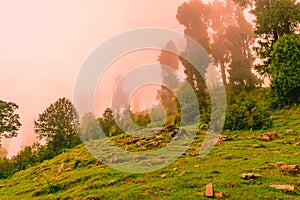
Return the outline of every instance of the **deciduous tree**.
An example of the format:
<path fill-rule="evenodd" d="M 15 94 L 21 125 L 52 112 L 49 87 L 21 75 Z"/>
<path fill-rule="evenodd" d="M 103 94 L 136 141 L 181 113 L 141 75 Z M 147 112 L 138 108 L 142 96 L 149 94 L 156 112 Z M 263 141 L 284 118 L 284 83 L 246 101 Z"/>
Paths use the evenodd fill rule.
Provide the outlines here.
<path fill-rule="evenodd" d="M 14 111 L 19 108 L 18 107 L 17 104 L 16 104 L 12 102 L 7 102 L 0 100 L 0 143 L 2 138 L 9 138 L 16 137 L 18 133 L 19 127 L 20 129 L 21 124 L 19 121 L 19 115 Z"/>
<path fill-rule="evenodd" d="M 53 150 L 57 151 L 64 148 L 70 147 L 79 143 L 79 138 L 77 132 L 78 127 L 79 123 L 78 115 L 71 102 L 71 101 L 65 98 L 60 98 L 54 103 L 49 106 L 43 113 L 39 115 L 38 119 L 34 123 L 34 129 L 39 138 L 39 139 L 43 139 L 47 142 L 48 146 L 52 146 Z"/>

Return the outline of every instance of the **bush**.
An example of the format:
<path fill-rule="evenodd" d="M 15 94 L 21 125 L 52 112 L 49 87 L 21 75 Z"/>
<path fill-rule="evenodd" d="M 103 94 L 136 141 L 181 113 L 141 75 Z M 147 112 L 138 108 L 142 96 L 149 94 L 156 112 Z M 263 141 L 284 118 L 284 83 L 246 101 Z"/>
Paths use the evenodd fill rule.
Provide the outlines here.
<path fill-rule="evenodd" d="M 227 110 L 227 114 L 224 128 L 226 129 L 233 130 L 247 130 L 252 129 L 250 130 L 266 129 L 272 127 L 272 121 L 270 112 L 268 111 L 266 106 L 260 105 L 257 104 L 253 99 L 249 98 L 243 98 L 238 102 L 232 102 L 228 105 Z"/>

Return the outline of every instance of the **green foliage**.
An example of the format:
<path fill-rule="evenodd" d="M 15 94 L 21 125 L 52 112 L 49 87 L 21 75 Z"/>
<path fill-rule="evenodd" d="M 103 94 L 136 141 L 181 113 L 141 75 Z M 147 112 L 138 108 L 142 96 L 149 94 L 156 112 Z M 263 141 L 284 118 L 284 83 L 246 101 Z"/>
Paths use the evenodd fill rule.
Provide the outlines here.
<path fill-rule="evenodd" d="M 227 107 L 227 114 L 225 123 L 224 127 L 225 129 L 234 130 L 252 130 L 267 129 L 272 127 L 273 123 L 271 117 L 271 113 L 268 111 L 266 106 L 260 105 L 255 101 L 251 98 L 247 97 L 248 98 L 242 98 L 238 100 L 233 100 Z"/>
<path fill-rule="evenodd" d="M 82 117 L 80 125 L 80 138 L 84 141 L 99 139 L 100 137 L 101 132 L 101 128 L 99 122 L 96 118 L 92 113 L 87 113 Z"/>
<path fill-rule="evenodd" d="M 254 49 L 259 57 L 259 58 L 263 60 L 263 64 L 259 64 L 254 67 L 261 75 L 270 75 L 270 66 L 272 59 L 271 52 L 276 41 L 285 34 L 289 34 L 294 33 L 299 25 L 300 19 L 300 4 L 295 1 L 297 0 L 283 0 L 265 1 L 255 0 L 255 6 L 252 12 L 256 17 L 256 23 L 255 34 L 258 41 L 258 45 L 254 47 Z"/>
<path fill-rule="evenodd" d="M 101 127 L 103 132 L 105 135 L 110 137 L 111 136 L 117 135 L 123 133 L 123 132 L 118 126 L 115 121 L 114 115 L 113 114 L 113 110 L 111 108 L 107 108 L 104 112 L 101 118 L 98 119 L 98 121 Z"/>
<path fill-rule="evenodd" d="M 17 104 L 11 102 L 7 102 L 0 100 L 0 141 L 1 143 L 1 138 L 9 138 L 16 137 L 18 133 L 17 133 L 21 125 L 21 124 L 19 121 L 19 115 L 15 113 L 15 110 L 18 109 L 18 108 Z"/>
<path fill-rule="evenodd" d="M 286 35 L 280 38 L 275 44 L 273 50 L 271 54 L 272 60 L 270 71 L 271 75 L 271 92 L 274 98 L 273 103 L 273 107 L 281 107 L 285 105 L 289 105 L 300 102 L 300 35 L 293 34 L 295 35 Z"/>
<path fill-rule="evenodd" d="M 176 92 L 176 96 L 178 100 L 177 107 L 177 112 L 180 116 L 182 125 L 185 125 L 190 123 L 194 123 L 198 122 L 199 118 L 199 112 L 200 108 L 197 112 L 197 109 L 194 108 L 199 108 L 198 102 L 196 98 L 194 90 L 190 87 L 189 87 L 188 83 L 185 82 L 181 84 Z"/>
<path fill-rule="evenodd" d="M 130 112 L 131 118 L 133 119 L 134 123 L 138 125 L 139 126 L 145 127 L 149 124 L 151 123 L 151 119 L 149 113 L 146 111 L 140 111 L 142 112 L 138 112 L 134 113 Z"/>
<path fill-rule="evenodd" d="M 161 71 L 161 75 L 164 86 L 162 86 L 160 90 L 157 91 L 157 95 L 156 99 L 159 100 L 159 101 L 164 108 L 168 116 L 175 114 L 176 110 L 173 100 L 174 96 L 173 91 L 177 88 L 179 84 L 179 80 L 173 70 L 178 70 L 179 60 L 178 55 L 177 55 L 171 52 L 176 52 L 178 51 L 173 41 L 169 41 L 161 52 L 161 53 L 158 59 L 159 62 L 163 67 Z M 173 68 L 171 69 L 168 68 Z"/>
<path fill-rule="evenodd" d="M 39 115 L 38 119 L 34 123 L 34 129 L 39 138 L 46 141 L 49 148 L 50 146 L 54 151 L 58 151 L 61 149 L 74 146 L 80 143 L 79 136 L 78 138 L 77 130 L 79 126 L 78 115 L 73 106 L 70 100 L 63 98 L 59 98 L 55 103 L 50 105 L 43 113 Z"/>
<path fill-rule="evenodd" d="M 105 133 L 105 135 L 109 136 L 110 130 L 115 124 L 115 122 L 112 109 L 111 108 L 107 108 L 104 112 L 101 119 L 100 117 L 98 120 L 103 132 Z"/>

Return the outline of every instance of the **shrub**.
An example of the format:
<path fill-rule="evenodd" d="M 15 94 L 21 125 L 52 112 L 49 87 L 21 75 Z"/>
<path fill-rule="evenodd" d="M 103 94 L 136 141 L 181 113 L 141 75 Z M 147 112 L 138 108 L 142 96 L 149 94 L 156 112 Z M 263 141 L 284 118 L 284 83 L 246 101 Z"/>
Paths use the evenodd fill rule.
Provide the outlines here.
<path fill-rule="evenodd" d="M 230 103 L 227 108 L 227 114 L 224 128 L 226 129 L 233 130 L 246 130 L 253 129 L 251 130 L 266 129 L 272 127 L 272 121 L 270 112 L 268 111 L 266 106 L 260 105 L 256 103 L 253 99 L 249 98 L 243 98 L 239 101 Z"/>

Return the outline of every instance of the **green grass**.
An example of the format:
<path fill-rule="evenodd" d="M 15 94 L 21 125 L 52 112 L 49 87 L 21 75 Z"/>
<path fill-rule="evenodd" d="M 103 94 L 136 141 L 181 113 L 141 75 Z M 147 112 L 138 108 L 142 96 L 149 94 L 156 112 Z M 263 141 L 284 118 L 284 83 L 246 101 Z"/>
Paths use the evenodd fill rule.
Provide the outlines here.
<path fill-rule="evenodd" d="M 204 196 L 206 184 L 212 182 L 216 192 L 224 192 L 227 199 L 300 199 L 300 175 L 282 173 L 278 167 L 274 167 L 269 163 L 284 162 L 291 164 L 300 164 L 300 146 L 293 146 L 296 142 L 300 142 L 300 108 L 294 108 L 289 110 L 277 111 L 271 116 L 275 119 L 274 128 L 269 130 L 224 132 L 223 135 L 228 135 L 233 140 L 222 142 L 214 148 L 207 157 L 190 156 L 199 152 L 195 149 L 200 147 L 204 137 L 203 133 L 198 134 L 186 153 L 169 166 L 154 172 L 137 174 L 120 172 L 101 164 L 96 165 L 96 159 L 81 145 L 67 151 L 49 161 L 45 161 L 20 172 L 5 180 L 0 180 L 0 199 L 128 199 L 208 199 Z M 258 135 L 269 131 L 276 131 L 280 137 L 269 142 L 257 140 Z M 278 191 L 269 187 L 270 184 L 288 184 L 297 186 L 295 192 Z M 127 146 L 129 150 L 137 151 L 141 148 L 126 137 L 127 142 L 119 145 L 123 148 Z M 261 174 L 262 177 L 251 180 L 243 180 L 240 175 L 247 172 Z M 69 171 L 58 172 L 58 168 L 64 162 L 64 168 L 73 168 Z M 297 132 L 291 135 L 285 132 L 291 128 Z M 144 145 L 147 149 L 151 149 L 146 138 Z M 168 136 L 164 138 L 157 138 L 157 140 L 168 140 Z M 113 139 L 121 141 L 119 136 Z M 284 140 L 289 144 L 283 144 Z M 162 178 L 163 173 L 166 177 Z"/>

